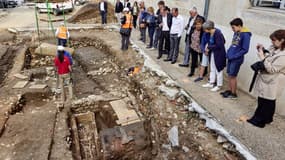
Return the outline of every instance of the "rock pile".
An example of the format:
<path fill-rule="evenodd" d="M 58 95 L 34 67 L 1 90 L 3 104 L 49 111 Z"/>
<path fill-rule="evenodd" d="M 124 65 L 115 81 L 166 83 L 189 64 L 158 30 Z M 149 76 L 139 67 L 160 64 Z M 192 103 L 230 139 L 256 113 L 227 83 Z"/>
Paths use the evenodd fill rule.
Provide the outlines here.
<path fill-rule="evenodd" d="M 97 3 L 88 3 L 79 10 L 78 9 L 77 13 L 67 20 L 70 23 L 90 23 L 92 24 L 96 23 L 100 23 L 101 21 L 101 17 L 99 11 L 99 4 Z M 116 18 L 114 15 L 114 7 L 112 4 L 108 3 L 107 20 L 108 23 L 113 22 L 117 19 Z"/>

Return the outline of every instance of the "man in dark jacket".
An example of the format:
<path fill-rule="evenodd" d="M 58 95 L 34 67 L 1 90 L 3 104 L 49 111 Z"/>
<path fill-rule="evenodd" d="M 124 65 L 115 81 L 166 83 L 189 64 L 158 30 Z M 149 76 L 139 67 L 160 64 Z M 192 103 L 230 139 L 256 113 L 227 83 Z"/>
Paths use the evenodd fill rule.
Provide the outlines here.
<path fill-rule="evenodd" d="M 117 0 L 115 6 L 115 15 L 117 18 L 118 23 L 120 23 L 121 18 L 121 14 L 123 10 L 123 3 L 119 0 Z"/>
<path fill-rule="evenodd" d="M 139 26 L 140 32 L 140 39 L 144 44 L 146 41 L 146 19 L 148 15 L 148 14 L 145 10 L 145 8 L 142 4 L 140 7 L 139 20 L 139 24 L 140 28 Z"/>
<path fill-rule="evenodd" d="M 189 11 L 190 16 L 187 24 L 185 28 L 186 31 L 185 42 L 184 59 L 182 64 L 179 64 L 180 67 L 189 67 L 190 55 L 190 45 L 189 47 L 190 43 L 189 40 L 190 40 L 189 36 L 191 29 L 195 26 L 193 25 L 196 19 L 199 18 L 203 20 L 204 22 L 205 20 L 205 18 L 199 15 L 197 11 L 197 9 L 198 8 L 194 7 Z"/>
<path fill-rule="evenodd" d="M 158 25 L 160 24 L 158 23 L 157 22 L 157 26 L 155 30 L 154 46 L 154 48 L 158 48 L 157 47 L 159 43 L 159 38 L 161 34 L 161 29 Z M 155 16 L 156 16 L 156 22 L 158 18 L 158 16 L 160 16 L 161 11 L 165 6 L 165 2 L 162 0 L 160 1 L 159 1 L 157 5 L 158 5 L 158 9 Z"/>
<path fill-rule="evenodd" d="M 101 0 L 99 3 L 99 9 L 101 16 L 102 20 L 102 24 L 107 24 L 107 16 L 108 4 L 105 0 Z"/>
<path fill-rule="evenodd" d="M 163 7 L 160 11 L 161 12 L 159 16 L 158 17 L 158 21 L 159 27 L 161 31 L 161 34 L 159 38 L 159 48 L 158 55 L 157 59 L 160 59 L 164 53 L 168 55 L 170 50 L 170 30 L 172 23 L 172 15 L 169 13 L 168 12 L 167 7 Z"/>
<path fill-rule="evenodd" d="M 131 2 L 130 4 L 129 0 L 124 0 L 124 4 L 123 7 L 125 8 L 129 8 L 130 11 L 131 9 Z"/>
<path fill-rule="evenodd" d="M 243 27 L 243 23 L 241 19 L 240 18 L 236 18 L 230 22 L 231 27 L 234 32 L 232 43 L 230 47 L 227 52 L 227 58 L 228 62 L 227 66 L 227 70 L 229 82 L 229 90 L 227 90 L 221 93 L 224 98 L 229 98 L 236 99 L 237 97 L 236 91 L 237 89 L 237 76 L 241 66 L 244 60 L 244 56 L 248 51 L 249 50 L 251 34 L 247 28 Z"/>

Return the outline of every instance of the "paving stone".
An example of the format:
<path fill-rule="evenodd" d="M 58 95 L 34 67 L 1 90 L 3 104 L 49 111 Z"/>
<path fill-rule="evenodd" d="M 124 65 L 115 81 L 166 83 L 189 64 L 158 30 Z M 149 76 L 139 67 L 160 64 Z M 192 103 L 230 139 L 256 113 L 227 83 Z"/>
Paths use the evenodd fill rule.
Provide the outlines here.
<path fill-rule="evenodd" d="M 46 43 L 42 43 L 37 49 L 36 47 L 35 54 L 49 56 L 55 56 L 57 52 L 57 45 Z M 65 50 L 69 52 L 72 56 L 74 52 L 74 49 L 66 47 L 65 46 Z"/>
<path fill-rule="evenodd" d="M 21 73 L 18 73 L 13 76 L 15 77 L 23 80 L 28 79 L 28 76 L 20 74 Z"/>
<path fill-rule="evenodd" d="M 25 87 L 28 83 L 28 81 L 20 81 L 16 83 L 13 87 L 13 89 L 21 89 Z"/>
<path fill-rule="evenodd" d="M 116 122 L 119 124 L 125 124 L 123 125 L 135 123 L 139 121 L 141 121 L 140 120 L 136 112 L 132 109 L 127 109 L 128 105 L 125 101 L 121 100 L 116 100 L 118 101 L 114 101 L 110 102 L 110 103 L 118 118 L 118 120 Z"/>
<path fill-rule="evenodd" d="M 31 89 L 43 89 L 47 87 L 47 85 L 45 84 L 36 84 L 29 87 Z"/>

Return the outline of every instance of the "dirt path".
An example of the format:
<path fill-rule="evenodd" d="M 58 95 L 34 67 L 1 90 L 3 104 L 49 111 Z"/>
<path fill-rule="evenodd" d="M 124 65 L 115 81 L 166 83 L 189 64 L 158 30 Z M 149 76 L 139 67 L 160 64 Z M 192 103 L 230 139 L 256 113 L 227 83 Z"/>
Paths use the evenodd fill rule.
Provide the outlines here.
<path fill-rule="evenodd" d="M 44 160 L 48 159 L 50 145 L 51 147 L 54 126 L 56 114 L 56 108 L 52 102 L 38 101 L 37 99 L 45 100 L 47 98 L 44 96 L 38 96 L 38 94 L 33 94 L 29 95 L 27 94 L 25 98 L 28 100 L 25 106 L 22 111 L 10 116 L 8 121 L 6 127 L 4 134 L 0 138 L 1 143 L 0 148 L 0 157 L 5 159 L 24 160 L 32 160 L 30 159 Z"/>
<path fill-rule="evenodd" d="M 35 26 L 35 17 L 34 10 L 30 8 L 26 7 L 18 7 L 16 8 L 12 8 L 8 10 L 8 14 L 4 17 L 0 19 L 0 28 L 4 28 L 15 27 L 28 27 Z"/>

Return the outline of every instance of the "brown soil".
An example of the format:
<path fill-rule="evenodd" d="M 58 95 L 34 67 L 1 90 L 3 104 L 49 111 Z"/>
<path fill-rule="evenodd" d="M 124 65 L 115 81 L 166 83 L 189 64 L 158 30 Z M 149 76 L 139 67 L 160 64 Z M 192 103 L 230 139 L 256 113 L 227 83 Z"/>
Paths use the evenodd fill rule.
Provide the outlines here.
<path fill-rule="evenodd" d="M 101 23 L 101 18 L 99 10 L 99 7 L 98 3 L 88 3 L 85 5 L 79 10 L 70 18 L 67 21 L 70 23 Z M 114 7 L 112 4 L 108 3 L 107 21 L 109 23 L 113 22 L 117 19 L 116 18 L 113 13 L 114 13 Z"/>

